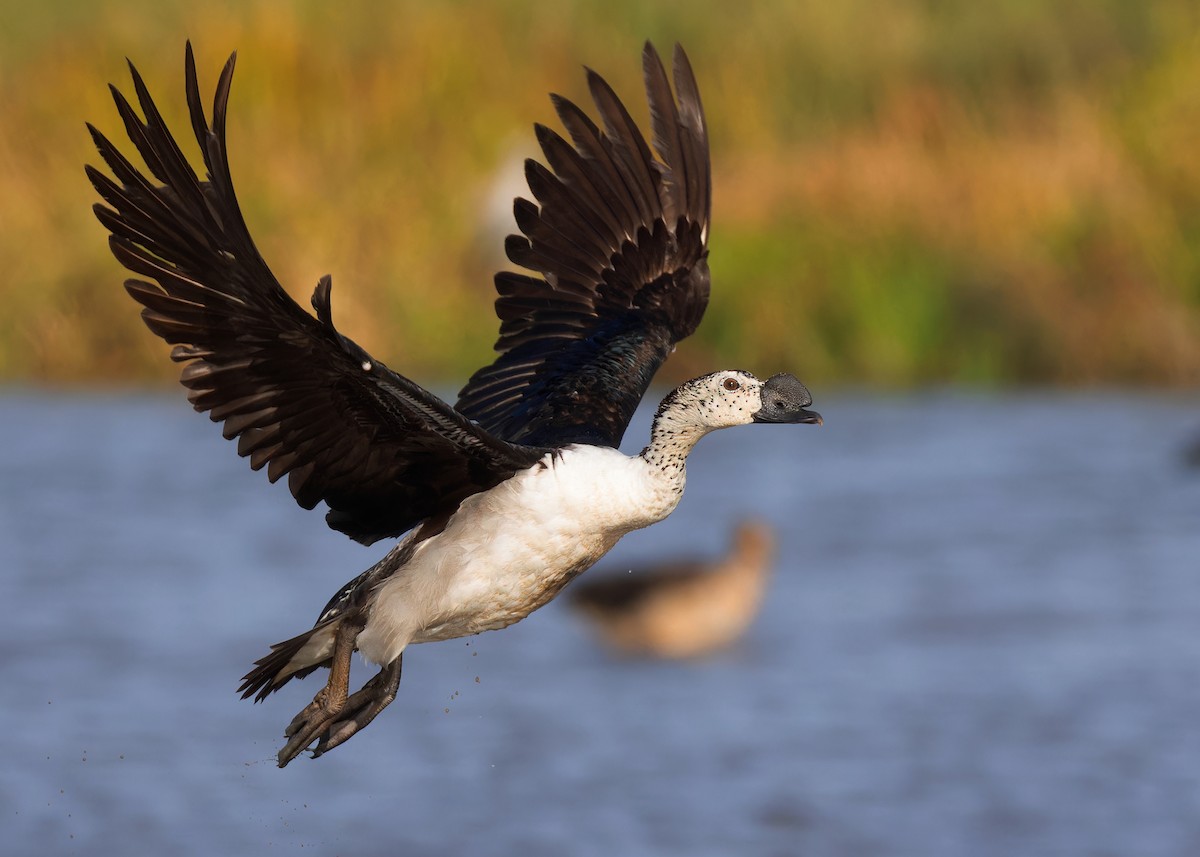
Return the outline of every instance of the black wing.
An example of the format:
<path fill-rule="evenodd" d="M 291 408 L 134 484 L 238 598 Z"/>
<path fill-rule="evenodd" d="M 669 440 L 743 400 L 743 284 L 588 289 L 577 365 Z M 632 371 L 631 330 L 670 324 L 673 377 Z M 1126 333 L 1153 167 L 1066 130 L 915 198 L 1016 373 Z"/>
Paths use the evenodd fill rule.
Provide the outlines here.
<path fill-rule="evenodd" d="M 526 161 L 526 177 L 537 204 L 518 198 L 514 210 L 522 236 L 509 236 L 505 248 L 511 261 L 543 275 L 540 279 L 505 271 L 496 275 L 496 311 L 501 321 L 497 361 L 476 373 L 460 393 L 457 409 L 509 441 L 557 445 L 580 442 L 617 446 L 651 378 L 678 341 L 694 332 L 708 303 L 709 287 L 706 246 L 711 204 L 710 167 L 706 127 L 696 82 L 684 51 L 676 45 L 674 56 L 675 96 L 657 53 L 648 42 L 642 56 L 657 161 L 628 113 L 607 83 L 590 69 L 587 73 L 589 88 L 604 127 L 602 131 L 571 101 L 552 95 L 553 104 L 574 145 L 544 126 L 534 126 L 550 169 L 532 160 Z"/>
<path fill-rule="evenodd" d="M 110 246 L 118 261 L 142 278 L 126 280 L 126 289 L 144 308 L 142 318 L 152 331 L 174 346 L 171 359 L 186 364 L 180 378 L 194 407 L 224 425 L 225 438 L 238 438 L 238 451 L 256 470 L 265 466 L 272 482 L 287 474 L 290 491 L 304 509 L 326 501 L 329 525 L 364 543 L 402 534 L 424 518 L 450 513 L 463 498 L 492 486 L 536 462 L 547 450 L 512 445 L 493 436 L 411 381 L 391 371 L 333 328 L 330 307 L 330 279 L 323 277 L 313 296 L 316 318 L 297 305 L 279 285 L 250 238 L 231 183 L 225 140 L 226 109 L 236 54 L 225 64 L 216 92 L 210 129 L 201 103 L 191 45 L 186 51 L 186 87 L 192 127 L 207 170 L 207 181 L 200 181 L 171 135 L 137 71 L 129 65 L 144 121 L 115 87 L 110 87 L 127 133 L 158 185 L 142 174 L 95 127 L 87 126 L 117 182 L 89 166 L 86 174 L 107 204 L 93 207 L 101 223 L 111 231 Z"/>

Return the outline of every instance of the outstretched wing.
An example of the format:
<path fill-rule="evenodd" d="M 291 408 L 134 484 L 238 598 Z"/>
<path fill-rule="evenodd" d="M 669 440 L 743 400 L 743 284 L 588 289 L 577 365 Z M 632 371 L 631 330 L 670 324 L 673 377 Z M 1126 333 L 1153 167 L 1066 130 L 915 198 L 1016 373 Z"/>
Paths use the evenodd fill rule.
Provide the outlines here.
<path fill-rule="evenodd" d="M 578 442 L 617 446 L 651 378 L 678 341 L 694 332 L 708 303 L 709 287 L 706 246 L 711 205 L 711 179 L 706 125 L 695 79 L 683 49 L 676 45 L 674 56 L 674 96 L 659 55 L 648 42 L 642 56 L 656 158 L 615 93 L 601 77 L 588 69 L 588 85 L 603 125 L 603 131 L 569 100 L 552 95 L 553 104 L 574 145 L 543 125 L 534 128 L 550 168 L 529 159 L 525 173 L 536 203 L 518 198 L 514 210 L 522 235 L 509 236 L 505 247 L 510 261 L 543 275 L 539 278 L 504 271 L 496 275 L 496 310 L 501 322 L 497 361 L 476 373 L 460 392 L 457 409 L 509 441 L 556 445 Z"/>
<path fill-rule="evenodd" d="M 193 132 L 202 152 L 208 180 L 200 181 L 171 135 L 137 71 L 129 65 L 144 121 L 115 87 L 110 88 L 127 133 L 157 183 L 142 175 L 94 126 L 88 126 L 99 151 L 117 181 L 89 166 L 86 174 L 107 204 L 93 207 L 101 223 L 111 231 L 110 246 L 117 259 L 140 278 L 126 280 L 126 289 L 144 308 L 142 316 L 149 329 L 174 346 L 171 359 L 186 364 L 180 377 L 195 408 L 224 424 L 223 431 L 256 470 L 265 466 L 272 483 L 287 473 L 290 491 L 304 509 L 326 501 L 329 525 L 364 543 L 401 534 L 423 519 L 450 513 L 464 497 L 492 486 L 540 459 L 546 450 L 512 445 L 493 436 L 411 381 L 391 371 L 333 328 L 330 306 L 330 279 L 323 277 L 313 296 L 316 319 L 295 303 L 280 286 L 251 240 L 231 184 L 225 139 L 226 110 L 236 54 L 225 65 L 216 90 L 212 127 L 207 124 L 199 93 L 191 44 L 186 51 L 186 88 Z"/>

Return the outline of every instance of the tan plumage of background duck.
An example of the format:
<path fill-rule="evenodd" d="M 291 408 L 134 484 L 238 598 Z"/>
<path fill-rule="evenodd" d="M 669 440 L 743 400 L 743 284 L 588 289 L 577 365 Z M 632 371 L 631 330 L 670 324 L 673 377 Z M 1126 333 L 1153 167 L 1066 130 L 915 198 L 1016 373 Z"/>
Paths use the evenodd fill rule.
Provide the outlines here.
<path fill-rule="evenodd" d="M 569 589 L 570 603 L 592 625 L 606 645 L 622 655 L 670 658 L 700 657 L 730 645 L 743 635 L 759 612 L 769 576 L 775 548 L 774 531 L 764 520 L 749 520 L 737 524 L 729 554 L 715 560 L 682 562 L 584 581 Z"/>

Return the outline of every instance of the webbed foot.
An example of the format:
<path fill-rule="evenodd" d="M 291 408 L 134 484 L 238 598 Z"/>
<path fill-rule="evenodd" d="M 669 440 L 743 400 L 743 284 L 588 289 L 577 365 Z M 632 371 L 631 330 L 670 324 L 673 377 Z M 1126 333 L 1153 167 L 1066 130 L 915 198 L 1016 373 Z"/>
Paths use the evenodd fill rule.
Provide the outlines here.
<path fill-rule="evenodd" d="M 314 759 L 343 743 L 366 726 L 395 699 L 401 677 L 402 655 L 385 667 L 359 690 L 349 697 L 335 719 L 322 736 L 313 752 Z"/>

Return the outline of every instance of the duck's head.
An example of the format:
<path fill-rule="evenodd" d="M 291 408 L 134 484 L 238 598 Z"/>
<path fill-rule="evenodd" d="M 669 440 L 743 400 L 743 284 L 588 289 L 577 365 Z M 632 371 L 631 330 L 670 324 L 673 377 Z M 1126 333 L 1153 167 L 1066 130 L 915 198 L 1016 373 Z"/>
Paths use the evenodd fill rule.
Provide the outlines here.
<path fill-rule="evenodd" d="M 686 382 L 666 397 L 658 409 L 658 418 L 680 423 L 689 423 L 703 431 L 753 423 L 801 423 L 822 424 L 820 413 L 808 409 L 813 399 L 806 387 L 792 375 L 784 373 L 777 374 L 764 381 L 749 372 L 738 370 L 722 370 Z"/>

